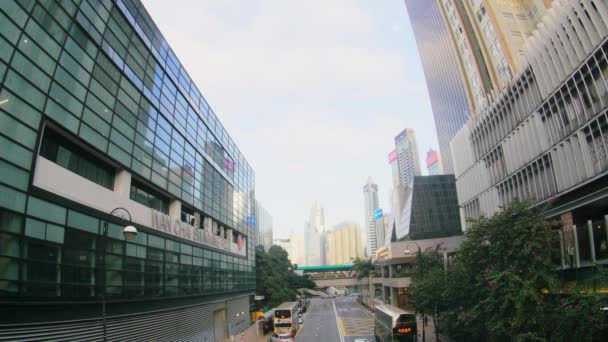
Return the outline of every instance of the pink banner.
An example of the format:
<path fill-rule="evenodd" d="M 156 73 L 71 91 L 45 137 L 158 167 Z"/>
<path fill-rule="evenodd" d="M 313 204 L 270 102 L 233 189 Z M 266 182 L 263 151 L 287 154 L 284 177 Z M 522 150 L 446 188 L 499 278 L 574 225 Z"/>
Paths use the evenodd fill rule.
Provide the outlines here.
<path fill-rule="evenodd" d="M 397 160 L 397 151 L 396 149 L 392 151 L 388 154 L 388 160 L 389 164 L 391 164 L 395 161 Z"/>

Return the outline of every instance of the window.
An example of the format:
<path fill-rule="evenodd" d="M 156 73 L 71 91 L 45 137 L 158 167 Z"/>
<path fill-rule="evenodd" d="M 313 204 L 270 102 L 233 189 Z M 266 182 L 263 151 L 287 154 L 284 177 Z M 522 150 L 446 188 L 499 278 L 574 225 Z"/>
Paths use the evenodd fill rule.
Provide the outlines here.
<path fill-rule="evenodd" d="M 194 226 L 195 222 L 194 210 L 191 209 L 184 206 L 182 206 L 181 217 L 181 221 L 189 224 Z"/>
<path fill-rule="evenodd" d="M 96 235 L 74 230 L 68 229 L 65 239 L 64 245 L 65 245 L 63 258 L 62 287 L 63 296 L 76 297 L 91 297 L 95 295 L 94 289 L 95 281 L 95 263 Z"/>
<path fill-rule="evenodd" d="M 60 289 L 59 284 L 61 277 L 61 250 L 58 245 L 48 243 L 41 240 L 30 240 L 25 243 L 24 248 L 24 254 L 25 262 L 23 272 L 23 280 L 25 281 L 23 290 L 24 294 L 32 296 L 44 296 L 49 297 L 60 296 Z"/>
<path fill-rule="evenodd" d="M 41 156 L 95 183 L 111 190 L 113 189 L 114 169 L 110 166 L 99 160 L 92 157 L 90 153 L 86 152 L 64 137 L 53 131 L 46 129 L 43 138 L 40 151 Z"/>
<path fill-rule="evenodd" d="M 146 206 L 164 213 L 168 215 L 169 209 L 169 200 L 165 197 L 157 193 L 153 190 L 142 184 L 132 179 L 131 186 L 130 195 L 130 199 L 135 201 Z"/>

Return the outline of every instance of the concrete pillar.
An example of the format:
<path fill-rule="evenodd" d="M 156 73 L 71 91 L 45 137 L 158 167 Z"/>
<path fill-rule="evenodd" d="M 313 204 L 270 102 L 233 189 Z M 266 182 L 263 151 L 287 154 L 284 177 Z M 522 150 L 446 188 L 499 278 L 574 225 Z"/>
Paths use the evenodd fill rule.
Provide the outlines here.
<path fill-rule="evenodd" d="M 396 307 L 398 307 L 398 288 L 395 288 L 391 287 L 390 290 L 390 299 L 391 303 L 390 304 Z"/>
<path fill-rule="evenodd" d="M 116 175 L 114 181 L 114 192 L 118 194 L 122 198 L 130 199 L 130 195 L 131 181 L 132 177 L 130 172 L 126 170 L 122 169 Z"/>
<path fill-rule="evenodd" d="M 592 261 L 595 262 L 596 260 L 595 250 L 595 246 L 593 230 L 593 225 L 591 220 L 588 220 L 587 223 L 588 233 L 589 237 L 590 249 L 591 247 L 590 253 Z"/>
<path fill-rule="evenodd" d="M 573 225 L 573 237 L 574 241 L 575 257 L 575 264 L 576 268 L 580 268 L 580 263 L 579 246 L 577 232 L 577 226 L 575 225 Z"/>
<path fill-rule="evenodd" d="M 563 231 L 561 230 L 558 231 L 560 248 L 561 262 L 561 269 L 565 269 L 566 263 L 566 259 L 564 247 L 564 240 Z"/>
<path fill-rule="evenodd" d="M 177 221 L 175 220 L 181 221 L 181 201 L 174 199 L 176 200 L 171 200 L 169 208 L 169 215 L 171 219 L 172 222 Z"/>
<path fill-rule="evenodd" d="M 384 304 L 388 304 L 390 300 L 390 287 L 384 286 L 383 287 L 383 302 Z"/>

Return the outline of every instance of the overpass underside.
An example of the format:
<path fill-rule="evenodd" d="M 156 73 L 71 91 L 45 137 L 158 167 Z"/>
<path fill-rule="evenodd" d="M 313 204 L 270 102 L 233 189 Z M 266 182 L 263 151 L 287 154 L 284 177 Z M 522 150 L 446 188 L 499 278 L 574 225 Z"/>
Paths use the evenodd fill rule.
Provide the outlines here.
<path fill-rule="evenodd" d="M 313 279 L 315 282 L 317 288 L 342 287 L 353 287 L 361 284 L 363 280 L 360 280 L 355 277 L 345 278 L 321 279 Z M 377 277 L 372 279 L 372 284 L 382 284 L 382 278 Z"/>

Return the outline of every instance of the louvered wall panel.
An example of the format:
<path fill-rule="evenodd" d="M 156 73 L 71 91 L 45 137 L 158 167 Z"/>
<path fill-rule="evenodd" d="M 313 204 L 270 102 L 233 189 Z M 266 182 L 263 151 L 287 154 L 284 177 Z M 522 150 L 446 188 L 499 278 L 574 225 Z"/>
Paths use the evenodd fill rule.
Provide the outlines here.
<path fill-rule="evenodd" d="M 226 301 L 167 310 L 107 318 L 107 332 L 109 341 L 205 341 L 212 342 L 214 338 L 213 314 L 215 310 L 226 308 Z M 60 322 L 53 322 L 17 325 L 0 325 L 0 341 L 102 341 L 103 337 L 102 319 Z"/>

